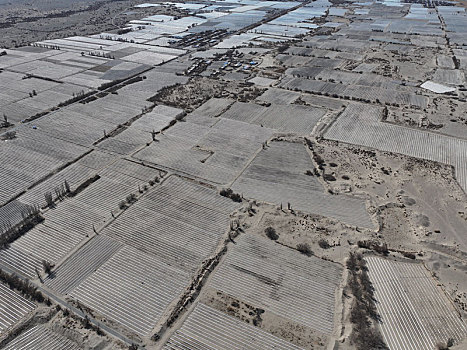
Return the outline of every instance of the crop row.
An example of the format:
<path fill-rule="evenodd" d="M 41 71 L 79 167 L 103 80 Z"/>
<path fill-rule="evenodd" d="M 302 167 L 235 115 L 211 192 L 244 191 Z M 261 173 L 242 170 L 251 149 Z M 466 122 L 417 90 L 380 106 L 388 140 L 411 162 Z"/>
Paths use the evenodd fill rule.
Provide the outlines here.
<path fill-rule="evenodd" d="M 260 329 L 236 319 L 201 303 L 200 302 L 189 316 L 180 329 L 176 331 L 164 346 L 163 350 L 209 350 L 216 349 L 221 350 L 240 349 L 249 350 L 266 349 L 289 350 L 300 350 L 301 348 L 268 333 Z"/>
<path fill-rule="evenodd" d="M 352 225 L 364 227 L 373 227 L 363 200 L 344 195 L 334 196 L 324 192 L 322 186 L 316 178 L 304 174 L 308 171 L 312 171 L 314 167 L 304 145 L 299 143 L 273 142 L 266 149 L 261 151 L 244 172 L 231 187 L 235 192 L 243 194 L 246 198 L 252 198 L 284 206 L 290 203 L 293 209 L 297 209 L 305 212 L 328 216 Z"/>
<path fill-rule="evenodd" d="M 63 336 L 56 333 L 40 325 L 37 325 L 21 334 L 8 344 L 4 349 L 7 350 L 34 350 L 38 349 L 57 350 L 79 350 L 79 347 L 74 343 Z"/>
<path fill-rule="evenodd" d="M 420 265 L 411 263 L 393 262 L 375 257 L 367 258 L 369 275 L 375 289 L 375 297 L 377 301 L 377 308 L 381 318 L 381 329 L 386 342 L 391 350 L 432 350 L 437 343 L 446 343 L 448 339 L 461 340 L 467 335 L 467 328 L 449 302 Z"/>
<path fill-rule="evenodd" d="M 125 246 L 116 253 L 93 274 L 77 287 L 71 294 L 76 299 L 108 318 L 118 322 L 137 334 L 147 336 L 167 307 L 175 298 L 179 296 L 188 282 L 188 276 L 185 272 L 170 266 L 156 258 L 133 248 Z"/>
<path fill-rule="evenodd" d="M 452 165 L 456 168 L 456 176 L 462 188 L 467 189 L 466 169 L 467 165 L 467 141 L 426 131 L 384 123 L 378 119 L 382 116 L 381 109 L 372 106 L 354 105 L 349 105 L 345 111 L 339 116 L 337 120 L 328 130 L 324 137 L 329 139 L 373 148 L 389 152 L 400 153 L 405 155 L 439 162 Z"/>
<path fill-rule="evenodd" d="M 35 305 L 13 291 L 6 286 L 0 283 L 0 335 L 7 329 L 18 321 L 31 311 L 35 309 Z"/>
<path fill-rule="evenodd" d="M 299 253 L 263 238 L 250 235 L 242 235 L 237 241 L 236 245 L 216 272 L 210 285 L 214 288 L 259 307 L 263 308 L 285 318 L 307 326 L 326 334 L 331 334 L 333 330 L 334 309 L 336 285 L 341 273 L 340 269 L 332 263 L 324 263 L 317 258 L 303 256 Z M 303 267 L 297 269 L 298 263 Z M 298 260 L 297 264 L 292 263 Z"/>

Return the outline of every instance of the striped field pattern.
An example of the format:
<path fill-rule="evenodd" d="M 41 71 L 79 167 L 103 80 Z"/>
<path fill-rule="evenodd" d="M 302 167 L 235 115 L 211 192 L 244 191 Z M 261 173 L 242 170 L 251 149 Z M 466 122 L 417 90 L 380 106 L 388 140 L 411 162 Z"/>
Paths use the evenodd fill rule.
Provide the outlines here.
<path fill-rule="evenodd" d="M 236 192 L 242 194 L 246 197 L 286 206 L 289 201 L 293 209 L 334 218 L 344 223 L 356 226 L 372 228 L 373 224 L 366 209 L 364 200 L 346 195 L 332 195 L 325 193 L 322 185 L 315 177 L 306 175 L 307 171 L 313 170 L 314 166 L 305 146 L 301 143 L 281 142 L 270 142 L 267 147 L 261 151 L 231 187 Z"/>
<path fill-rule="evenodd" d="M 176 176 L 170 176 L 159 186 L 155 190 L 150 192 L 125 211 L 123 215 L 102 231 L 104 235 L 125 244 L 157 257 L 166 263 L 192 273 L 198 268 L 202 261 L 212 254 L 216 248 L 223 235 L 229 228 L 230 220 L 229 214 L 240 206 L 228 198 L 221 196 L 214 190 L 189 181 L 184 180 Z"/>
<path fill-rule="evenodd" d="M 351 104 L 346 109 L 324 135 L 328 139 L 373 148 L 384 151 L 403 154 L 409 156 L 438 162 L 454 166 L 457 180 L 462 188 L 467 192 L 467 141 L 426 131 L 408 128 L 381 122 L 382 109 L 374 106 Z"/>
<path fill-rule="evenodd" d="M 377 310 L 381 317 L 381 329 L 386 343 L 391 350 L 430 350 L 435 349 L 438 342 L 445 343 L 450 338 L 461 341 L 467 334 L 467 328 L 449 301 L 427 273 L 421 264 L 396 262 L 376 257 L 366 257 L 369 275 L 375 290 L 375 297 L 377 301 Z"/>
<path fill-rule="evenodd" d="M 133 248 L 125 246 L 116 253 L 93 274 L 84 281 L 71 293 L 73 297 L 104 316 L 121 324 L 130 330 L 142 336 L 148 335 L 169 304 L 180 295 L 189 282 L 189 277 L 187 273 L 164 263 L 154 257 Z"/>
<path fill-rule="evenodd" d="M 332 334 L 334 327 L 334 314 L 335 294 L 341 278 L 342 270 L 337 264 L 325 261 L 315 257 L 307 257 L 292 249 L 277 244 L 267 239 L 255 235 L 245 234 L 236 240 L 236 245 L 227 255 L 226 259 L 214 274 L 210 286 L 234 297 L 316 330 L 325 334 Z"/>
<path fill-rule="evenodd" d="M 236 319 L 201 303 L 200 302 L 189 316 L 180 329 L 175 332 L 163 348 L 163 350 L 231 350 L 235 349 L 250 350 L 268 349 L 285 350 L 299 350 L 302 349 L 288 342 L 274 336 L 258 328 L 244 322 Z"/>
<path fill-rule="evenodd" d="M 79 350 L 80 348 L 74 343 L 61 335 L 49 330 L 42 326 L 38 325 L 24 332 L 17 337 L 4 348 L 4 350 L 37 350 L 41 349 L 54 350 Z"/>
<path fill-rule="evenodd" d="M 30 302 L 21 296 L 4 285 L 0 283 L 0 335 L 11 326 L 13 325 L 26 315 L 26 314 L 35 309 L 35 304 Z"/>
<path fill-rule="evenodd" d="M 68 294 L 105 262 L 123 245 L 105 236 L 99 235 L 94 238 L 56 269 L 53 273 L 45 279 L 45 283 L 48 287 L 61 294 Z"/>

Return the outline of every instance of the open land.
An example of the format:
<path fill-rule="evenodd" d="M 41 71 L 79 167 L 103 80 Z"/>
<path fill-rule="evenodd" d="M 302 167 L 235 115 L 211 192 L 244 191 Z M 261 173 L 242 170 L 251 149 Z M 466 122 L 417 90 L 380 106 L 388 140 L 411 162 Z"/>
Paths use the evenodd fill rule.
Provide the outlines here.
<path fill-rule="evenodd" d="M 220 350 L 242 349 L 399 350 L 466 349 L 467 343 L 467 15 L 464 1 L 242 1 L 146 2 L 135 0 L 0 2 L 0 335 L 0 349 L 107 349 Z"/>

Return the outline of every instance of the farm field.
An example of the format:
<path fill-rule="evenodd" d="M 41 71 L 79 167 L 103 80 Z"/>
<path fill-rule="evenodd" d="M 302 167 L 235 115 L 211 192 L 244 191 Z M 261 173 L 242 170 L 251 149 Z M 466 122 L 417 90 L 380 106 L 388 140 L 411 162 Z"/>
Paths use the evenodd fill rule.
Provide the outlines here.
<path fill-rule="evenodd" d="M 123 247 L 78 286 L 70 293 L 73 297 L 107 318 L 120 323 L 132 332 L 144 336 L 149 333 L 170 303 L 181 293 L 188 282 L 188 274 L 165 263 L 149 255 L 130 247 Z"/>
<path fill-rule="evenodd" d="M 467 12 L 464 1 L 381 1 L 351 2 L 316 0 L 310 2 L 246 0 L 148 3 L 142 0 L 0 1 L 0 312 L 0 349 L 187 350 L 332 350 L 463 350 L 467 348 L 467 241 L 465 234 L 467 216 Z"/>
<path fill-rule="evenodd" d="M 340 281 L 341 269 L 338 265 L 315 258 L 308 258 L 290 249 L 252 235 L 244 235 L 236 242 L 236 246 L 228 255 L 223 263 L 213 277 L 210 287 L 214 288 L 234 297 L 315 330 L 327 335 L 332 334 L 334 329 L 334 313 L 335 293 Z"/>
<path fill-rule="evenodd" d="M 306 175 L 307 171 L 313 172 L 314 166 L 304 144 L 300 143 L 280 142 L 270 142 L 266 148 L 259 153 L 249 166 L 235 182 L 231 188 L 247 197 L 277 204 L 286 207 L 289 202 L 293 209 L 330 217 L 351 225 L 371 228 L 373 224 L 366 210 L 364 200 L 345 195 L 335 196 L 325 193 L 321 183 L 314 176 Z"/>
<path fill-rule="evenodd" d="M 319 119 L 325 115 L 325 111 L 319 108 L 303 106 L 281 105 L 274 104 L 268 107 L 263 107 L 239 102 L 235 102 L 226 112 L 222 114 L 222 118 L 237 120 L 274 129 L 281 132 L 291 132 L 299 134 L 310 134 Z"/>
<path fill-rule="evenodd" d="M 36 308 L 35 304 L 30 302 L 10 289 L 6 286 L 0 283 L 0 334 L 4 333 L 10 327 L 20 320 L 26 315 L 30 312 Z"/>
<path fill-rule="evenodd" d="M 388 261 L 377 257 L 367 257 L 369 273 L 375 289 L 375 297 L 378 301 L 377 307 L 381 317 L 381 330 L 390 349 L 433 349 L 437 343 L 444 342 L 451 337 L 456 340 L 464 338 L 467 333 L 467 327 L 460 319 L 458 314 L 452 307 L 449 300 L 445 297 L 421 265 L 417 264 Z"/>
<path fill-rule="evenodd" d="M 324 137 L 333 140 L 365 146 L 390 152 L 399 153 L 418 158 L 426 159 L 454 166 L 457 180 L 463 189 L 467 191 L 467 176 L 466 159 L 467 142 L 456 138 L 420 130 L 407 128 L 382 122 L 382 109 L 377 107 L 353 104 L 348 106 L 345 110 L 331 126 Z M 413 140 L 410 144 L 403 142 L 403 140 Z"/>
<path fill-rule="evenodd" d="M 155 189 L 139 200 L 124 212 L 123 216 L 104 229 L 102 234 L 154 256 L 162 261 L 192 274 L 200 263 L 214 252 L 224 233 L 228 230 L 230 221 L 229 216 L 238 206 L 228 199 L 218 196 L 214 191 L 199 185 L 171 176 Z M 146 227 L 153 228 L 148 231 Z"/>
<path fill-rule="evenodd" d="M 134 156 L 138 160 L 164 166 L 184 174 L 188 174 L 197 178 L 201 178 L 219 184 L 226 184 L 232 181 L 237 171 L 261 146 L 273 133 L 273 130 L 264 127 L 250 125 L 244 122 L 221 118 L 213 120 L 213 125 L 201 125 L 195 122 L 199 118 L 195 116 L 189 118 L 186 122 L 177 124 L 162 135 L 157 137 L 157 141 L 137 152 Z"/>
<path fill-rule="evenodd" d="M 5 349 L 11 350 L 18 349 L 31 350 L 39 348 L 46 348 L 52 350 L 78 350 L 79 348 L 77 344 L 60 335 L 50 331 L 40 326 L 35 326 L 22 334 L 8 345 Z"/>
<path fill-rule="evenodd" d="M 273 348 L 283 350 L 298 350 L 300 348 L 278 338 L 272 336 L 267 333 L 234 318 L 226 315 L 210 307 L 199 303 L 180 329 L 176 331 L 163 348 L 165 350 L 182 350 L 187 348 L 206 349 L 220 349 L 224 350 L 241 347 L 243 349 Z"/>
<path fill-rule="evenodd" d="M 104 236 L 97 236 L 75 254 L 57 269 L 46 279 L 45 283 L 48 287 L 61 294 L 68 294 L 74 290 L 79 284 L 96 270 L 104 263 L 115 253 L 117 252 L 122 245 Z"/>

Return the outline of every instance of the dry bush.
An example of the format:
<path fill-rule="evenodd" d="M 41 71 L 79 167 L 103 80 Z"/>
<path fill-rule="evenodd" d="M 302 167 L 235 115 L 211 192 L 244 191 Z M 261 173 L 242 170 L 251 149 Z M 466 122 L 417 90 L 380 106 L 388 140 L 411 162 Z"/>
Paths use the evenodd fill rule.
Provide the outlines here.
<path fill-rule="evenodd" d="M 301 253 L 305 255 L 309 256 L 313 255 L 313 250 L 312 252 L 311 248 L 308 243 L 299 243 L 297 246 L 297 250 Z"/>
<path fill-rule="evenodd" d="M 50 274 L 52 267 L 51 263 L 46 260 L 42 260 L 42 264 L 44 272 L 48 274 Z"/>
<path fill-rule="evenodd" d="M 242 198 L 241 195 L 238 194 L 233 192 L 233 190 L 229 188 L 225 189 L 223 189 L 220 191 L 220 195 L 231 199 L 235 202 L 242 202 Z"/>
<path fill-rule="evenodd" d="M 272 240 L 277 240 L 279 237 L 279 235 L 277 234 L 275 229 L 271 227 L 267 227 L 265 230 L 265 233 L 268 238 Z"/>
<path fill-rule="evenodd" d="M 320 239 L 318 242 L 318 245 L 323 249 L 328 249 L 332 246 L 328 243 L 328 241 L 324 239 Z"/>

